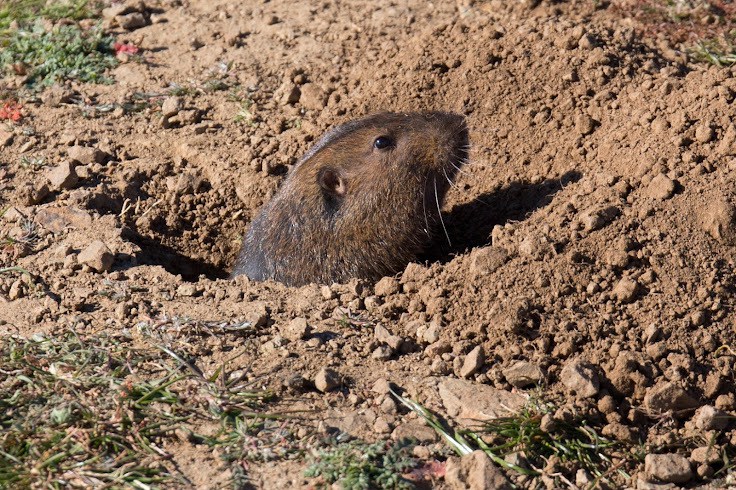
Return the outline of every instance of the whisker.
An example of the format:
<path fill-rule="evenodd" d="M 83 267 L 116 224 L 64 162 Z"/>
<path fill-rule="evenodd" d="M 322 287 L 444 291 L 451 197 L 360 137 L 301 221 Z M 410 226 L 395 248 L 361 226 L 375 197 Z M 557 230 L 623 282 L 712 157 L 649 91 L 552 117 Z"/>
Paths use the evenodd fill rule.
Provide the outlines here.
<path fill-rule="evenodd" d="M 435 175 L 434 180 L 435 202 L 436 202 L 439 219 L 446 237 L 448 242 L 448 246 L 453 247 L 443 219 L 441 211 L 440 206 L 437 189 L 437 180 Z"/>
<path fill-rule="evenodd" d="M 429 177 L 428 175 L 424 185 L 422 188 L 422 197 L 423 211 L 425 222 L 425 232 L 427 236 L 431 238 L 430 227 L 429 225 L 426 204 L 426 194 Z"/>

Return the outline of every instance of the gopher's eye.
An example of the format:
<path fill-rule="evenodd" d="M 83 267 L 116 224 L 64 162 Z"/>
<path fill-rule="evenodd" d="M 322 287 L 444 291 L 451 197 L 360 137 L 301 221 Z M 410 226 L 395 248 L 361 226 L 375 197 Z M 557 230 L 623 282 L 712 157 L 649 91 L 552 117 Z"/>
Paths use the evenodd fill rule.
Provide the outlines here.
<path fill-rule="evenodd" d="M 380 136 L 374 140 L 374 144 L 373 144 L 375 148 L 381 150 L 389 148 L 393 143 L 391 139 L 389 137 L 385 136 Z"/>

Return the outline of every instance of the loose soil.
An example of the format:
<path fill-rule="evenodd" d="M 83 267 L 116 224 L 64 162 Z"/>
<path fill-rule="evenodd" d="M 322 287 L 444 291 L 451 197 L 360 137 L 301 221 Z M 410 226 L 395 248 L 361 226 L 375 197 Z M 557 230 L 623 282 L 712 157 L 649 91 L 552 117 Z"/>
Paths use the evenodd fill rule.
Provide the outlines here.
<path fill-rule="evenodd" d="M 370 441 L 386 437 L 409 417 L 371 387 L 385 378 L 439 414 L 448 412 L 434 390 L 441 380 L 463 374 L 473 382 L 540 398 L 592 420 L 609 438 L 643 442 L 664 452 L 678 441 L 714 438 L 719 446 L 736 443 L 732 433 L 701 430 L 693 421 L 695 408 L 706 404 L 735 416 L 736 319 L 734 312 L 736 221 L 736 69 L 692 63 L 679 45 L 640 34 L 652 28 L 604 2 L 459 1 L 329 2 L 173 1 L 149 4 L 150 25 L 130 31 L 112 27 L 119 39 L 140 46 L 141 53 L 111 71 L 114 85 L 75 84 L 50 89 L 24 105 L 22 122 L 2 129 L 0 171 L 0 234 L 12 238 L 0 252 L 0 267 L 21 266 L 38 278 L 36 287 L 16 273 L 0 274 L 0 330 L 3 334 L 127 332 L 164 318 L 254 322 L 257 328 L 244 337 L 233 333 L 191 338 L 193 359 L 204 372 L 211 372 L 237 349 L 245 350 L 231 365 L 285 398 L 299 396 L 301 408 L 312 409 L 323 430 L 334 426 Z M 449 239 L 440 237 L 423 262 L 377 284 L 313 285 L 299 288 L 227 278 L 249 220 L 274 193 L 292 165 L 325 130 L 350 119 L 379 111 L 450 110 L 468 116 L 472 155 L 443 206 Z M 176 447 L 178 467 L 200 488 L 220 485 L 227 470 L 205 447 Z M 258 488 L 309 486 L 296 462 L 248 465 L 250 480 Z M 343 387 L 327 393 L 293 389 L 294 374 L 311 381 L 323 366 L 338 371 Z M 512 387 L 504 371 L 521 360 L 540 368 L 542 389 Z M 78 179 L 38 195 L 53 169 L 76 158 Z M 101 273 L 81 253 L 99 239 L 115 254 L 111 269 Z M 568 364 L 594 378 L 593 390 L 577 387 L 561 374 Z M 464 357 L 479 345 L 485 356 L 480 369 L 463 370 Z M 290 323 L 304 317 L 312 333 L 290 340 Z M 666 397 L 673 385 L 694 403 Z M 643 477 L 644 462 L 633 468 L 631 487 Z M 691 484 L 709 481 L 704 468 Z"/>

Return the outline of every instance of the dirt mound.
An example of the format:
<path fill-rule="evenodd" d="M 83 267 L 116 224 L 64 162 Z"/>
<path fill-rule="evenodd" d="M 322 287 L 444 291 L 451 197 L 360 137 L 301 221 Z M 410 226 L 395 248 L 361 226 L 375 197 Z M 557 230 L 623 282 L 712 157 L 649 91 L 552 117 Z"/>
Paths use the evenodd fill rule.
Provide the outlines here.
<path fill-rule="evenodd" d="M 732 420 L 725 430 L 698 423 L 701 406 L 736 416 L 734 307 L 736 224 L 736 69 L 691 63 L 681 50 L 641 36 L 642 25 L 603 2 L 390 2 L 313 3 L 297 8 L 282 0 L 253 5 L 223 0 L 166 2 L 147 14 L 145 27 L 117 34 L 141 48 L 142 59 L 113 68 L 114 85 L 67 84 L 68 104 L 47 96 L 25 102 L 22 122 L 0 129 L 0 237 L 7 237 L 0 254 L 0 267 L 19 267 L 34 274 L 36 285 L 17 271 L 0 275 L 0 332 L 27 335 L 74 329 L 81 333 L 127 331 L 160 317 L 250 321 L 258 332 L 246 341 L 230 333 L 200 348 L 198 364 L 215 367 L 242 340 L 246 354 L 236 361 L 265 386 L 286 395 L 295 376 L 312 380 L 324 366 L 337 370 L 344 386 L 335 393 L 306 392 L 299 395 L 331 425 L 369 440 L 384 437 L 403 425 L 405 416 L 388 394 L 372 391 L 375 381 L 387 379 L 441 414 L 449 410 L 435 390 L 445 379 L 459 377 L 504 391 L 540 397 L 563 410 L 586 418 L 612 440 L 644 442 L 650 453 L 675 453 L 681 440 L 706 441 L 727 453 L 736 443 Z M 289 168 L 320 134 L 339 123 L 379 110 L 447 110 L 466 114 L 472 143 L 471 159 L 446 197 L 445 220 L 449 241 L 436 242 L 424 263 L 410 264 L 400 276 L 373 284 L 317 285 L 291 289 L 278 284 L 226 279 L 248 222 L 276 190 Z M 660 461 L 628 464 L 631 480 L 614 480 L 620 485 L 670 478 L 652 470 Z M 707 483 L 724 461 L 705 463 L 687 455 L 695 471 L 686 481 Z M 253 480 L 266 488 L 283 479 L 275 465 L 250 468 Z M 197 448 L 189 450 L 183 472 L 197 474 Z M 546 474 L 576 475 L 552 464 Z M 508 472 L 517 484 L 531 486 L 533 481 Z M 287 485 L 307 484 L 295 476 Z"/>

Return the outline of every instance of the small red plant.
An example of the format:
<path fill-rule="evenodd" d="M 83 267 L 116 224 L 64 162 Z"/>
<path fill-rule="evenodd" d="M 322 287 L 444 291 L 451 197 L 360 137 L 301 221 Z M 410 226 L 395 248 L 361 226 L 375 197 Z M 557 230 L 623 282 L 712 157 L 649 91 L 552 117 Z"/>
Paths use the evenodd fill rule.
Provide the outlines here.
<path fill-rule="evenodd" d="M 121 54 L 132 55 L 139 53 L 139 49 L 136 45 L 125 42 L 116 42 L 112 45 L 116 55 L 117 56 Z"/>
<path fill-rule="evenodd" d="M 23 117 L 21 112 L 22 106 L 15 102 L 9 101 L 5 101 L 0 109 L 0 120 L 9 120 L 14 122 L 18 122 Z"/>

